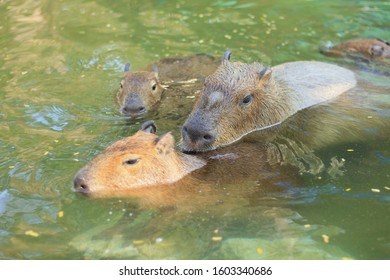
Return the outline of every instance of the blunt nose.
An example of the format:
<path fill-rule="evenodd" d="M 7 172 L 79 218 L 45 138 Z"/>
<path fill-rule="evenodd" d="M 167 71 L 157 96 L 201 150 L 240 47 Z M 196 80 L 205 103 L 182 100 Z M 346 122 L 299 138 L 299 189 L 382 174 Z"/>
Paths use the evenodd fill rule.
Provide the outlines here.
<path fill-rule="evenodd" d="M 89 187 L 86 181 L 78 174 L 74 179 L 73 185 L 74 191 L 82 193 L 89 193 L 90 191 Z"/>
<path fill-rule="evenodd" d="M 133 116 L 141 115 L 142 114 L 146 112 L 146 108 L 144 102 L 139 95 L 135 93 L 131 93 L 126 99 L 121 110 L 124 115 Z"/>
<path fill-rule="evenodd" d="M 125 105 L 122 109 L 122 113 L 125 115 L 134 116 L 142 114 L 146 112 L 146 108 L 144 106 L 136 104 L 127 104 L 129 105 Z"/>
<path fill-rule="evenodd" d="M 194 126 L 184 125 L 182 129 L 182 136 L 184 141 L 193 144 L 190 146 L 196 146 L 200 148 L 212 144 L 214 141 L 216 136 L 215 135 L 212 131 L 206 130 L 199 127 Z"/>

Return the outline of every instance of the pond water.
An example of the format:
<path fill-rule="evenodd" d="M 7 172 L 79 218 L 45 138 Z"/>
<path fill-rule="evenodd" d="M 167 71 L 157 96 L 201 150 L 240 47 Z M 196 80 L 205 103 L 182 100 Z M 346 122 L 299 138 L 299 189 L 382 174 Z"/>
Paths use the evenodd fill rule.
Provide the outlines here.
<path fill-rule="evenodd" d="M 374 72 L 382 65 L 362 65 L 350 60 L 324 57 L 318 50 L 326 45 L 360 37 L 377 37 L 389 40 L 390 6 L 388 1 L 186 1 L 141 1 L 19 0 L 0 2 L 0 67 L 0 259 L 390 259 L 390 78 Z M 158 112 L 128 121 L 120 115 L 114 101 L 125 63 L 131 62 L 135 71 L 165 57 L 203 53 L 220 57 L 227 48 L 233 51 L 232 60 L 249 62 L 258 61 L 268 66 L 290 61 L 316 60 L 334 63 L 354 70 L 358 79 L 358 87 L 339 99 L 303 111 L 291 118 L 276 131 L 270 143 L 281 155 L 272 159 L 267 170 L 260 167 L 247 177 L 238 165 L 235 173 L 210 175 L 211 196 L 197 194 L 169 207 L 147 207 L 130 198 L 91 199 L 72 192 L 73 175 L 111 142 L 136 132 L 143 121 L 154 118 L 160 132 L 170 131 L 179 140 L 181 127 L 192 107 L 194 99 L 188 95 L 166 96 Z M 256 145 L 268 139 L 256 134 L 242 141 Z M 242 143 L 233 144 L 237 150 Z"/>

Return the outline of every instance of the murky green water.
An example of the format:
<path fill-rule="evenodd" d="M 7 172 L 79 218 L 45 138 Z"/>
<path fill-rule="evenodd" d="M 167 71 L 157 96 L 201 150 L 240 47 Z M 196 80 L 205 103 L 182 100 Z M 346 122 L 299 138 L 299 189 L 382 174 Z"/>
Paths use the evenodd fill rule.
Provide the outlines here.
<path fill-rule="evenodd" d="M 388 1 L 148 1 L 0 1 L 0 99 L 0 259 L 120 259 L 124 258 L 149 259 L 390 259 L 390 78 L 364 71 L 375 69 L 376 65 L 361 66 L 351 61 L 324 57 L 317 51 L 329 41 L 335 43 L 358 37 L 379 37 L 389 40 L 390 6 Z M 340 64 L 355 71 L 359 80 L 358 88 L 345 96 L 347 102 L 334 101 L 302 112 L 286 122 L 272 143 L 283 155 L 275 159 L 270 170 L 258 170 L 258 178 L 228 174 L 241 179 L 236 183 L 222 183 L 214 177 L 214 200 L 198 194 L 187 202 L 165 208 L 142 208 L 131 198 L 90 200 L 71 191 L 74 173 L 112 141 L 135 132 L 143 120 L 153 117 L 161 132 L 171 130 L 178 140 L 181 126 L 192 106 L 193 99 L 182 96 L 170 98 L 181 104 L 179 114 L 163 103 L 159 112 L 128 122 L 118 114 L 114 99 L 124 64 L 131 61 L 134 69 L 141 69 L 146 65 L 163 57 L 203 52 L 220 57 L 227 48 L 233 51 L 232 60 L 259 61 L 267 65 L 299 60 L 318 60 Z"/>

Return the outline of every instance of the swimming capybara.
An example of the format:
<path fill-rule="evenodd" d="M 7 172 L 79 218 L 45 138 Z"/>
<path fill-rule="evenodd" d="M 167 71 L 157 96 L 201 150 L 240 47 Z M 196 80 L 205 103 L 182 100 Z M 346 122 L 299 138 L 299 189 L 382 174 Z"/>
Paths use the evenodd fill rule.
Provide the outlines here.
<path fill-rule="evenodd" d="M 364 38 L 360 39 L 356 39 L 345 42 L 332 47 L 321 50 L 322 53 L 328 56 L 337 57 L 348 57 L 358 55 L 362 55 L 367 58 L 372 59 L 377 59 L 390 58 L 390 43 L 380 39 Z"/>
<path fill-rule="evenodd" d="M 152 65 L 147 66 L 147 70 L 141 71 L 130 71 L 130 64 L 126 64 L 124 71 L 124 76 L 121 82 L 120 88 L 116 96 L 117 102 L 120 108 L 120 113 L 129 117 L 133 117 L 141 115 L 148 111 L 155 109 L 159 103 L 162 97 L 165 88 L 171 86 L 179 85 L 188 81 L 199 81 L 199 90 L 205 77 L 213 72 L 218 66 L 220 61 L 213 56 L 202 54 L 197 54 L 185 57 L 176 57 L 166 58 Z"/>
<path fill-rule="evenodd" d="M 174 151 L 174 138 L 169 132 L 159 136 L 155 134 L 156 130 L 153 122 L 150 121 L 143 124 L 140 130 L 132 136 L 120 140 L 112 144 L 77 173 L 74 179 L 74 191 L 90 194 L 104 192 L 109 192 L 157 186 L 176 182 L 187 174 L 205 165 L 205 161 L 193 156 Z"/>
<path fill-rule="evenodd" d="M 197 204 L 196 200 L 209 203 L 219 203 L 225 192 L 227 196 L 234 197 L 234 193 L 239 192 L 242 197 L 247 192 L 254 192 L 279 189 L 278 183 L 280 179 L 280 171 L 275 172 L 268 163 L 269 153 L 277 150 L 262 143 L 244 143 L 197 156 L 182 153 L 174 148 L 174 138 L 169 132 L 159 136 L 155 134 L 156 128 L 152 120 L 142 125 L 140 130 L 133 135 L 113 143 L 101 153 L 93 159 L 75 175 L 73 189 L 77 192 L 93 197 L 128 197 L 137 198 L 140 204 L 155 207 L 174 205 Z M 272 155 L 272 160 L 278 156 Z"/>
<path fill-rule="evenodd" d="M 124 71 L 125 72 L 123 80 L 121 81 L 120 88 L 117 95 L 117 100 L 120 107 L 120 112 L 124 115 L 131 117 L 143 114 L 161 100 L 161 97 L 164 90 L 159 81 L 157 68 L 153 68 L 151 72 L 145 71 L 139 71 L 133 72 L 129 71 L 130 64 L 126 64 Z"/>
<path fill-rule="evenodd" d="M 203 151 L 212 150 L 218 147 L 227 145 L 238 140 L 252 131 L 265 129 L 279 124 L 300 110 L 331 99 L 354 87 L 356 83 L 355 75 L 350 71 L 335 65 L 319 62 L 302 61 L 286 63 L 270 68 L 265 67 L 258 63 L 248 64 L 230 61 L 231 52 L 227 51 L 221 64 L 215 72 L 206 78 L 204 88 L 182 129 L 182 148 L 186 151 Z"/>

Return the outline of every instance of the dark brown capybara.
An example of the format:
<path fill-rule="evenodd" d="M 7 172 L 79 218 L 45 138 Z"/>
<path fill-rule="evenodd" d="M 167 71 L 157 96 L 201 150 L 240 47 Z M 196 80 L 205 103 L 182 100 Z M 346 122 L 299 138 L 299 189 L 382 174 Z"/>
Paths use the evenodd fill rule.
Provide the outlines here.
<path fill-rule="evenodd" d="M 230 62 L 231 51 L 227 51 L 221 64 L 215 72 L 206 78 L 204 89 L 194 106 L 192 111 L 182 129 L 182 149 L 186 151 L 208 151 L 234 142 L 253 131 L 265 129 L 279 124 L 300 110 L 331 99 L 354 87 L 356 82 L 353 72 L 335 65 L 319 62 L 304 61 L 285 63 L 271 68 L 267 68 L 258 63 L 249 64 L 238 62 Z"/>
<path fill-rule="evenodd" d="M 356 39 L 345 42 L 329 48 L 322 49 L 321 52 L 327 56 L 338 57 L 348 57 L 356 55 L 362 55 L 367 58 L 372 59 L 377 59 L 390 58 L 390 43 L 380 39 L 368 38 L 362 38 L 360 39 Z"/>
<path fill-rule="evenodd" d="M 166 58 L 154 64 L 154 66 L 150 65 L 143 71 L 130 71 L 130 65 L 126 64 L 124 71 L 124 75 L 116 98 L 120 109 L 120 113 L 129 117 L 133 117 L 141 115 L 148 111 L 156 109 L 161 100 L 165 87 L 169 92 L 169 86 L 181 85 L 189 82 L 199 81 L 199 90 L 205 77 L 213 72 L 218 66 L 220 61 L 212 56 L 204 54 L 197 54 L 184 57 L 176 57 Z"/>

